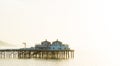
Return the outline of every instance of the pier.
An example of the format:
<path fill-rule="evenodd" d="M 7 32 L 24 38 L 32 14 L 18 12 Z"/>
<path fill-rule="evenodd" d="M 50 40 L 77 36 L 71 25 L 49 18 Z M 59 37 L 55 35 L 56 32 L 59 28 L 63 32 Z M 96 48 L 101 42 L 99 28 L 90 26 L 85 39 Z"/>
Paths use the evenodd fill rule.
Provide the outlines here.
<path fill-rule="evenodd" d="M 32 58 L 48 59 L 63 59 L 74 58 L 74 50 L 28 50 L 24 49 L 26 50 L 22 49 L 23 50 L 19 49 L 1 49 L 0 52 L 0 58 L 14 58 L 23 59 L 27 58 L 25 59 L 29 58 L 27 59 Z"/>
<path fill-rule="evenodd" d="M 23 58 L 34 58 L 49 59 L 63 59 L 74 58 L 74 50 L 72 50 L 70 49 L 68 44 L 64 44 L 60 41 L 58 41 L 58 38 L 57 40 L 52 42 L 52 43 L 46 40 L 40 43 L 35 45 L 35 47 L 26 48 L 26 43 L 22 43 L 25 45 L 25 48 L 15 49 L 1 49 L 0 52 L 0 58 L 20 58 L 18 59 Z"/>

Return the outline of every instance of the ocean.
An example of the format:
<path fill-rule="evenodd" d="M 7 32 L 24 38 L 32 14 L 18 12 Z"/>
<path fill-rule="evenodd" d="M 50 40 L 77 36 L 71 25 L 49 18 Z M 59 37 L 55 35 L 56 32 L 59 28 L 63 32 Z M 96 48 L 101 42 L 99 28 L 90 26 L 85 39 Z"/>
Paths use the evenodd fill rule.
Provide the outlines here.
<path fill-rule="evenodd" d="M 0 59 L 0 66 L 112 66 L 111 62 L 110 62 L 108 58 L 107 60 L 107 56 L 101 55 L 100 56 L 101 53 L 95 51 L 81 50 L 79 51 L 75 51 L 74 55 L 76 56 L 74 58 L 66 59 Z"/>

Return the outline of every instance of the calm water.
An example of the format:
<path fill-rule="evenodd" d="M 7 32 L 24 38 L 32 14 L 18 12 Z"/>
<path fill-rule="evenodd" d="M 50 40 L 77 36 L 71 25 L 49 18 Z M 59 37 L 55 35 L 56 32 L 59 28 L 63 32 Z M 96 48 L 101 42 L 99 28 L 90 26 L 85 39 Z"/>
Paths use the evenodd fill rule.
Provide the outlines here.
<path fill-rule="evenodd" d="M 101 54 L 94 51 L 75 51 L 75 58 L 73 59 L 62 60 L 52 59 L 47 59 L 49 60 L 45 59 L 0 59 L 0 66 L 112 66 L 109 60 L 104 56 L 100 55 Z"/>

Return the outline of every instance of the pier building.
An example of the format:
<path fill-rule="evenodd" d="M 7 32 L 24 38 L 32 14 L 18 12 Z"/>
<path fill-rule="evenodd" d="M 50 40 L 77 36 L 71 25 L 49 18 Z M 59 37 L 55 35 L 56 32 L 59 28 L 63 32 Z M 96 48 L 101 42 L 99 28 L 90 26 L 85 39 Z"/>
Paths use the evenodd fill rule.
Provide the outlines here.
<path fill-rule="evenodd" d="M 46 40 L 44 41 L 40 44 L 35 45 L 35 49 L 44 50 L 69 50 L 70 49 L 68 45 L 67 44 L 63 44 L 63 43 L 57 40 L 53 42 L 52 41 L 52 45 L 51 42 L 50 42 Z"/>

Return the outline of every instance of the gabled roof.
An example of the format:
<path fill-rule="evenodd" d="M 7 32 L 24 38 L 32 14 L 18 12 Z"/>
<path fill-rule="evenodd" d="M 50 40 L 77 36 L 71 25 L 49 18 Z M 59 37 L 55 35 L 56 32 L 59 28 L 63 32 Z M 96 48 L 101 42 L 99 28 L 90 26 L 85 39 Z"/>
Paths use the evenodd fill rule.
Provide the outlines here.
<path fill-rule="evenodd" d="M 50 45 L 52 43 L 46 40 L 42 42 L 41 41 L 41 45 L 46 44 Z"/>
<path fill-rule="evenodd" d="M 62 42 L 60 41 L 58 41 L 58 39 L 55 41 L 51 43 L 54 44 L 62 44 Z"/>

